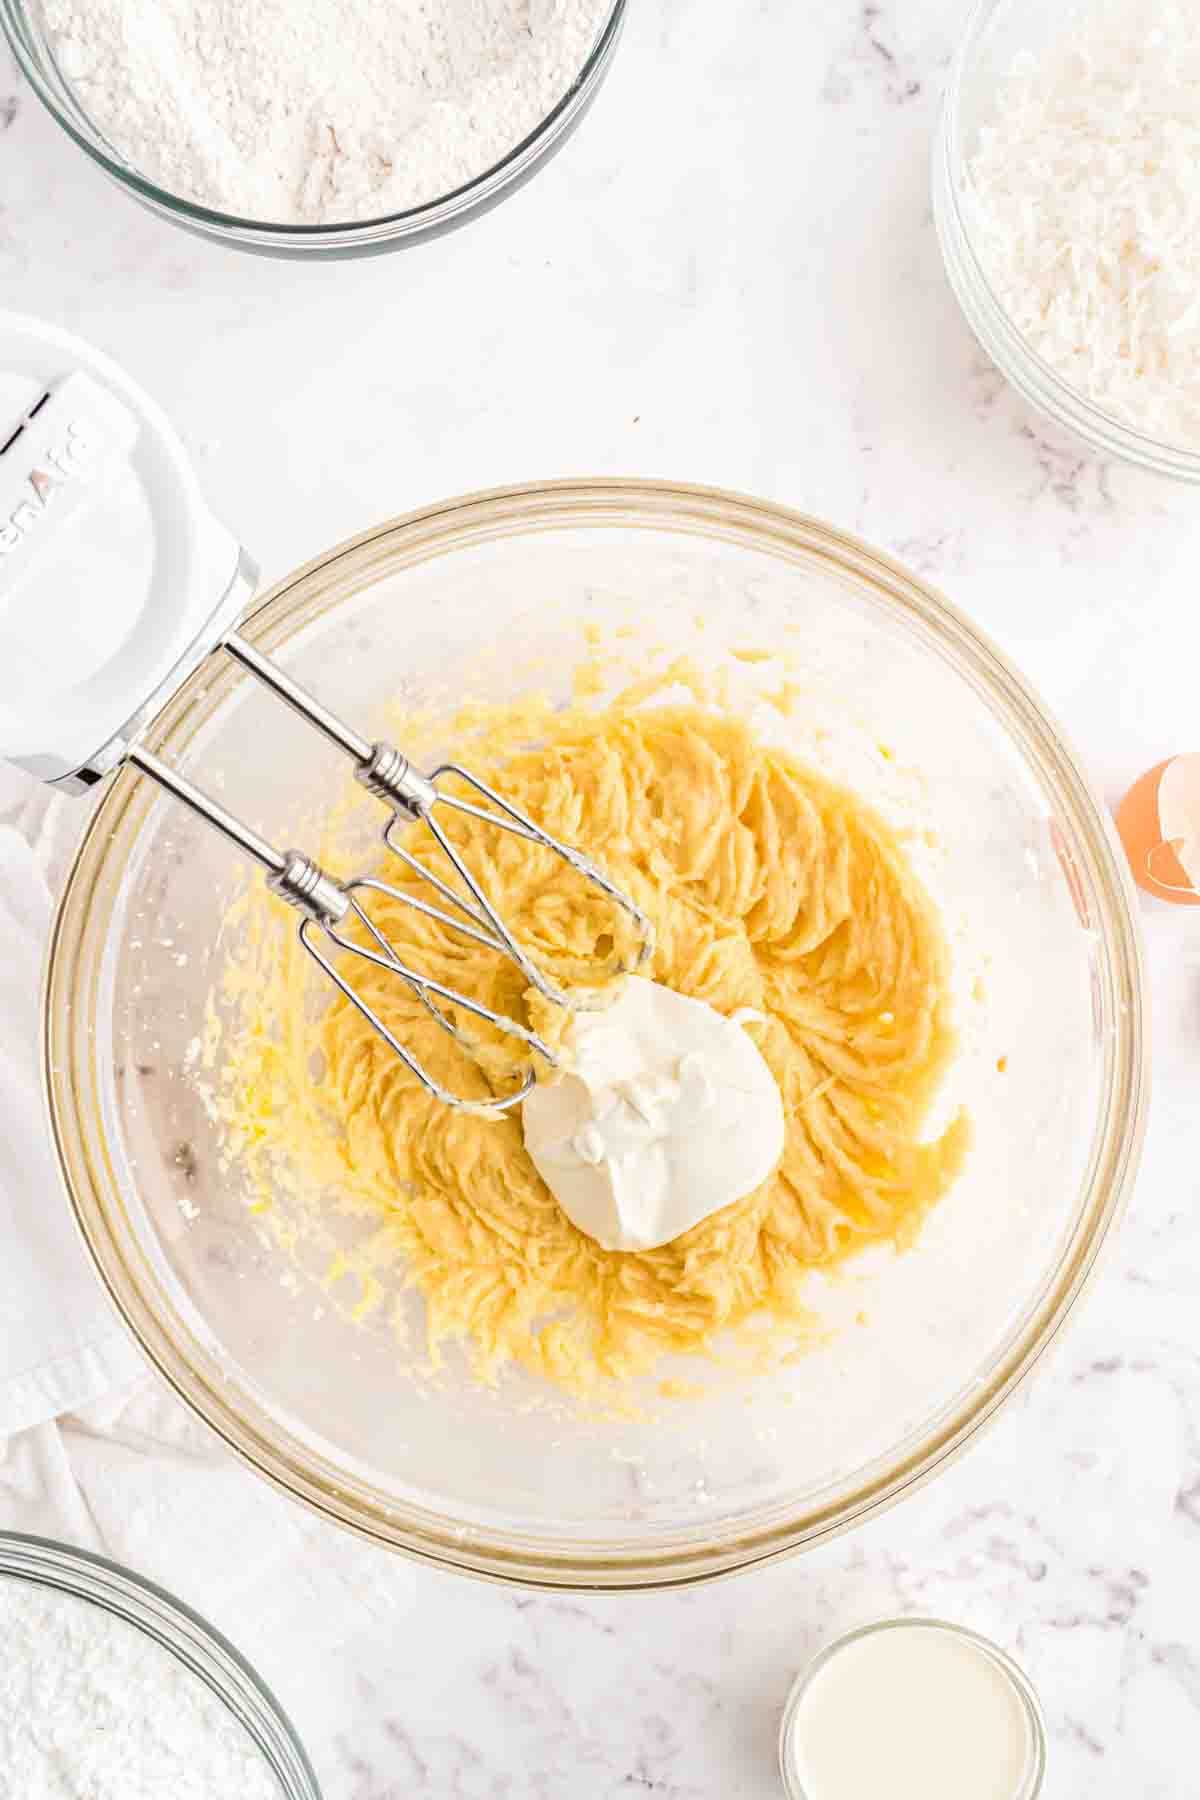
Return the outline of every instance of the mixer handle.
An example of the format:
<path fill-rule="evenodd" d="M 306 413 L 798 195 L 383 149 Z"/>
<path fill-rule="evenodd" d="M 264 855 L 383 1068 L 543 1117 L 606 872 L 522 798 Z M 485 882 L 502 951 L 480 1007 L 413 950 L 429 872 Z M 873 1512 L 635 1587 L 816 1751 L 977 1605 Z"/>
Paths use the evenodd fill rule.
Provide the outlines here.
<path fill-rule="evenodd" d="M 134 735 L 214 647 L 253 594 L 255 572 L 230 533 L 215 520 L 205 502 L 188 453 L 162 411 L 123 370 L 91 345 L 35 318 L 0 311 L 0 668 L 6 677 L 0 697 L 0 754 L 40 780 L 83 790 L 119 763 Z"/>

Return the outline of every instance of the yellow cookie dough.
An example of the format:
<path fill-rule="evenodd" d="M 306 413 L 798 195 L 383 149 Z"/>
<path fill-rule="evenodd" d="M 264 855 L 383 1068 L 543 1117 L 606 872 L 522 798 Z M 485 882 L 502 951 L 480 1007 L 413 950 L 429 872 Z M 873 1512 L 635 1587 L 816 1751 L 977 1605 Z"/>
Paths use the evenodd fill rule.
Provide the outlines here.
<path fill-rule="evenodd" d="M 957 1173 L 968 1139 L 963 1117 L 933 1141 L 920 1141 L 926 1115 L 953 1051 L 946 942 L 935 909 L 889 826 L 857 798 L 711 709 L 617 704 L 598 712 L 517 709 L 493 718 L 466 761 L 560 838 L 585 846 L 656 925 L 652 977 L 727 1014 L 748 1006 L 766 1015 L 752 1030 L 782 1090 L 787 1120 L 785 1153 L 765 1184 L 667 1246 L 647 1253 L 606 1252 L 567 1221 L 524 1153 L 519 1118 L 497 1122 L 439 1107 L 346 1002 L 312 1017 L 311 984 L 291 932 L 250 933 L 258 946 L 238 968 L 245 1028 L 230 1046 L 225 1104 L 231 1145 L 253 1170 L 265 1204 L 287 1177 L 378 1223 L 372 1253 L 418 1286 L 426 1302 L 430 1346 L 458 1337 L 484 1380 L 512 1361 L 574 1392 L 650 1371 L 662 1354 L 715 1351 L 721 1335 L 759 1315 L 798 1320 L 804 1277 L 876 1241 L 906 1242 Z M 560 982 L 592 983 L 623 951 L 615 910 L 554 859 L 514 838 L 456 819 L 452 834 L 513 930 Z M 406 961 L 554 1035 L 566 1016 L 527 997 L 513 967 L 394 903 L 376 915 Z M 355 960 L 353 974 L 374 1005 L 437 1077 L 460 1092 L 487 1095 L 488 1079 L 389 976 Z M 481 1059 L 507 1086 L 515 1054 L 512 1042 L 484 1046 Z M 399 883 L 404 871 L 393 859 L 379 873 Z"/>

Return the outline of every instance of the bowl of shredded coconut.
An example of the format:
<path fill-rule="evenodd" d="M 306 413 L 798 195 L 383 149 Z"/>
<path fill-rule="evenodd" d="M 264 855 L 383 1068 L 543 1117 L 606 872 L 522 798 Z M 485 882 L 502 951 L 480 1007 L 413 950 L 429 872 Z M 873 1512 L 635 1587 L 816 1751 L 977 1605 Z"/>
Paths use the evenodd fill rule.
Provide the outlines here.
<path fill-rule="evenodd" d="M 1027 0 L 980 0 L 950 74 L 933 169 L 935 216 L 950 282 L 981 344 L 1024 397 L 1102 451 L 1183 480 L 1200 481 L 1200 31 L 1200 14 L 1185 0 L 1074 0 L 1059 8 Z"/>
<path fill-rule="evenodd" d="M 149 8 L 137 0 L 0 0 L 0 22 L 30 83 L 60 125 L 123 188 L 157 214 L 207 237 L 250 250 L 285 256 L 371 254 L 436 235 L 484 211 L 533 174 L 565 140 L 590 103 L 609 65 L 623 21 L 626 0 L 500 0 L 483 7 L 466 0 L 424 1 L 292 0 L 168 0 Z"/>
<path fill-rule="evenodd" d="M 0 1683 L 0 1790 L 24 1800 L 60 1795 L 89 1800 L 135 1800 L 169 1794 L 173 1800 L 321 1800 L 317 1779 L 293 1728 L 266 1686 L 231 1644 L 182 1602 L 118 1564 L 59 1542 L 23 1534 L 0 1533 L 0 1641 L 5 1645 Z"/>

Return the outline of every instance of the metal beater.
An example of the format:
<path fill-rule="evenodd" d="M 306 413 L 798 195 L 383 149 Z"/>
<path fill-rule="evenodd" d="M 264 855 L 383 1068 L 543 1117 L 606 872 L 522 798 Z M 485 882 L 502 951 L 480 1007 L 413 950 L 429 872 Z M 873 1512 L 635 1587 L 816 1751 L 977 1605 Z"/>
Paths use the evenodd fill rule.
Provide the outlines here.
<path fill-rule="evenodd" d="M 0 313 L 0 754 L 44 781 L 80 793 L 126 761 L 210 824 L 265 870 L 269 888 L 302 914 L 298 936 L 311 957 L 439 1103 L 499 1115 L 521 1102 L 536 1078 L 528 1067 L 514 1091 L 482 1103 L 457 1096 L 435 1080 L 356 989 L 341 963 L 355 956 L 394 974 L 442 1028 L 470 1047 L 445 1007 L 474 1015 L 552 1064 L 555 1055 L 536 1032 L 405 964 L 370 915 L 372 893 L 407 906 L 514 963 L 530 986 L 553 1003 L 572 1010 L 581 998 L 556 985 L 515 939 L 435 816 L 445 806 L 552 853 L 629 917 L 637 940 L 626 966 L 644 965 L 652 950 L 652 929 L 640 908 L 579 850 L 556 839 L 467 770 L 452 762 L 422 774 L 392 744 L 365 739 L 304 690 L 236 630 L 255 585 L 255 570 L 234 539 L 208 514 L 184 449 L 159 409 L 113 364 L 86 344 L 33 320 Z M 382 835 L 390 851 L 437 897 L 427 899 L 368 875 L 341 882 L 298 849 L 279 850 L 139 742 L 143 732 L 189 674 L 220 648 L 350 758 L 362 785 L 391 809 Z M 134 518 L 153 528 L 142 586 L 115 619 L 111 584 L 97 580 L 97 562 L 128 554 Z M 415 823 L 426 827 L 463 886 L 444 880 L 415 856 L 404 836 Z M 469 800 L 439 784 L 451 780 L 470 789 Z"/>

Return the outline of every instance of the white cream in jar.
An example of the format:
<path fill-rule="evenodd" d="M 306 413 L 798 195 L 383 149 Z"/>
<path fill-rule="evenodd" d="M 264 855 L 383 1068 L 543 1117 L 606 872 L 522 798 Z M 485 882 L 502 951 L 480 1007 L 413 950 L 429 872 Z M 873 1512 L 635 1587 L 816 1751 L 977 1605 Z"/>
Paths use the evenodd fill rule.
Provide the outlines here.
<path fill-rule="evenodd" d="M 832 1646 L 794 1688 L 785 1713 L 780 1742 L 781 1769 L 790 1800 L 958 1800 L 1035 1800 L 1042 1787 L 1045 1735 L 1035 1694 L 1011 1658 L 975 1634 L 937 1620 L 891 1620 L 854 1633 Z"/>

